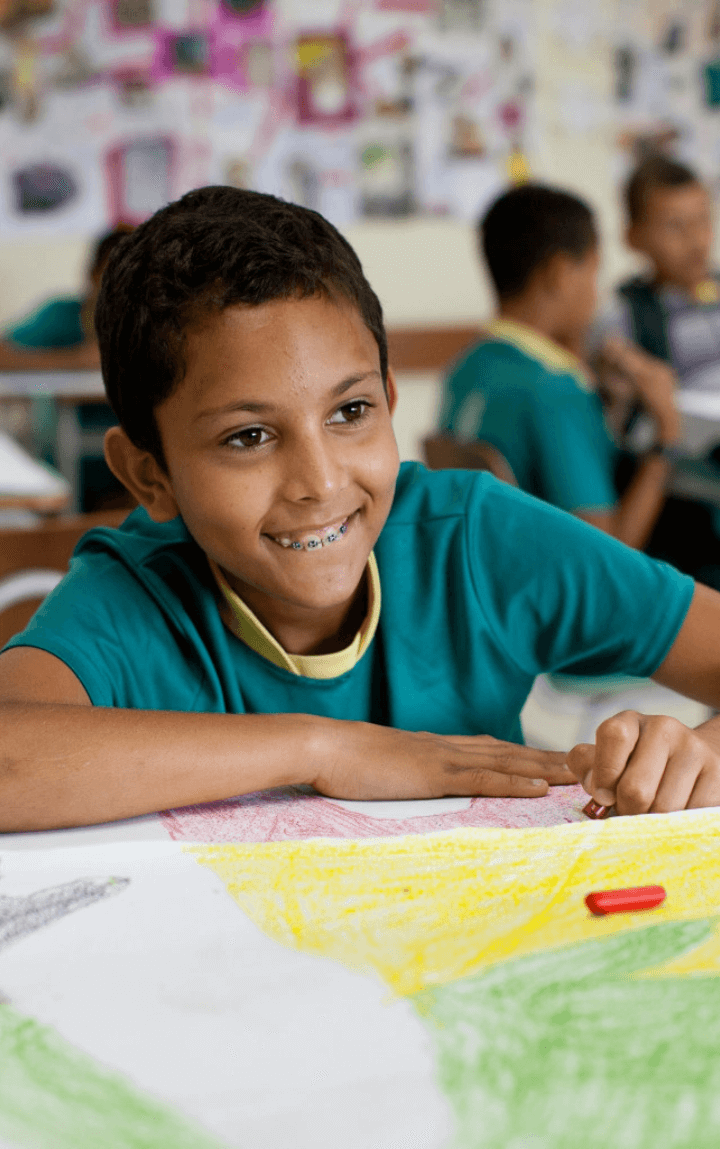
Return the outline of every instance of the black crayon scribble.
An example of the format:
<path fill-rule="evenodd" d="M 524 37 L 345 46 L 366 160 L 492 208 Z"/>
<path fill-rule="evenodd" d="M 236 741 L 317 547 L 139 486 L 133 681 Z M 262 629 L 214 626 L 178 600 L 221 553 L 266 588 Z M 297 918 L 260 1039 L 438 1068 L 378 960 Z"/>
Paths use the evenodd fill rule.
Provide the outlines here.
<path fill-rule="evenodd" d="M 113 877 L 108 879 L 81 879 L 23 896 L 0 896 L 0 950 L 9 944 L 78 909 L 83 908 L 97 901 L 120 892 L 129 884 L 129 879 Z"/>

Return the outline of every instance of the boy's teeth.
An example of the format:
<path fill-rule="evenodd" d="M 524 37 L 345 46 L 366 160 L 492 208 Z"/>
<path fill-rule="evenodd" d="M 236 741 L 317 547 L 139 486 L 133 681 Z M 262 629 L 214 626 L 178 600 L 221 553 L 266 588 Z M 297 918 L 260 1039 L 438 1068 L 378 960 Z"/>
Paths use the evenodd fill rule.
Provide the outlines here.
<path fill-rule="evenodd" d="M 275 541 L 285 548 L 291 548 L 297 550 L 314 550 L 331 544 L 343 536 L 347 530 L 348 523 L 346 519 L 337 527 L 326 528 L 323 532 L 309 534 L 298 540 L 293 540 L 286 536 L 278 537 Z"/>

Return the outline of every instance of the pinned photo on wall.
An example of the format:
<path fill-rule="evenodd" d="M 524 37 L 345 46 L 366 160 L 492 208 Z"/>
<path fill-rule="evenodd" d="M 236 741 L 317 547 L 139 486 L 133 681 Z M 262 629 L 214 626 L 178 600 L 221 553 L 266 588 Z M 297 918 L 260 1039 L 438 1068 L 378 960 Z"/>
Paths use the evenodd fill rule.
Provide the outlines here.
<path fill-rule="evenodd" d="M 413 143 L 409 137 L 387 138 L 380 136 L 375 140 L 369 140 L 362 148 L 360 155 L 360 174 L 359 178 L 361 211 L 364 216 L 397 218 L 411 215 L 416 210 L 415 167 Z"/>
<path fill-rule="evenodd" d="M 232 187 L 239 189 L 253 189 L 253 168 L 249 158 L 242 156 L 227 156 L 223 164 L 223 182 Z"/>
<path fill-rule="evenodd" d="M 159 82 L 184 76 L 208 76 L 211 70 L 211 49 L 209 32 L 198 29 L 180 32 L 164 30 L 158 35 L 152 69 L 153 79 Z"/>
<path fill-rule="evenodd" d="M 630 45 L 622 45 L 615 48 L 613 55 L 614 75 L 614 95 L 617 103 L 629 103 L 633 101 L 635 90 L 635 83 L 638 64 L 637 52 Z"/>
<path fill-rule="evenodd" d="M 220 0 L 224 9 L 233 16 L 243 19 L 249 19 L 261 16 L 266 12 L 267 6 L 267 0 Z"/>
<path fill-rule="evenodd" d="M 268 90 L 272 88 L 275 81 L 275 66 L 273 46 L 270 41 L 252 39 L 240 47 L 240 67 L 246 87 L 253 89 Z"/>
<path fill-rule="evenodd" d="M 15 171 L 11 176 L 15 194 L 15 210 L 20 215 L 26 215 L 55 212 L 69 204 L 78 196 L 78 185 L 70 168 L 49 162 L 32 164 Z"/>
<path fill-rule="evenodd" d="M 34 20 L 51 15 L 56 11 L 56 0 L 3 0 L 0 4 L 0 30 L 6 32 L 16 32 Z"/>
<path fill-rule="evenodd" d="M 486 20 L 486 0 L 439 0 L 439 23 L 442 31 L 451 31 L 480 32 L 484 27 Z"/>
<path fill-rule="evenodd" d="M 299 124 L 322 126 L 339 125 L 353 120 L 357 111 L 354 95 L 354 83 L 352 54 L 345 34 L 307 34 L 296 39 L 297 95 L 297 116 Z"/>
<path fill-rule="evenodd" d="M 117 31 L 132 31 L 150 27 L 155 23 L 156 15 L 154 0 L 111 0 L 110 4 L 112 24 Z"/>
<path fill-rule="evenodd" d="M 131 67 L 123 67 L 114 70 L 112 76 L 118 100 L 123 108 L 134 111 L 151 107 L 155 98 L 155 90 L 148 70 Z"/>
<path fill-rule="evenodd" d="M 481 159 L 487 155 L 487 143 L 479 123 L 472 117 L 462 114 L 457 114 L 451 117 L 448 155 L 452 158 L 472 158 Z"/>
<path fill-rule="evenodd" d="M 111 219 L 121 219 L 133 225 L 139 224 L 172 199 L 172 176 L 175 147 L 172 139 L 161 137 L 136 140 L 113 148 L 107 154 L 105 164 Z"/>

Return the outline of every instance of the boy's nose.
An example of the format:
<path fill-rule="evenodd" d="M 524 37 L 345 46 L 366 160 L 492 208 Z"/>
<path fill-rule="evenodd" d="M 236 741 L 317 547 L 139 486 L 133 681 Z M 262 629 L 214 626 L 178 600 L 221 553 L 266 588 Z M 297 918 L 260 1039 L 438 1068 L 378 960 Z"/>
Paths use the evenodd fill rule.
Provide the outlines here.
<path fill-rule="evenodd" d="M 292 500 L 309 499 L 317 501 L 326 501 L 330 495 L 342 485 L 344 470 L 336 456 L 336 452 L 332 450 L 326 444 L 310 439 L 297 444 L 289 458 L 285 481 L 286 493 Z"/>

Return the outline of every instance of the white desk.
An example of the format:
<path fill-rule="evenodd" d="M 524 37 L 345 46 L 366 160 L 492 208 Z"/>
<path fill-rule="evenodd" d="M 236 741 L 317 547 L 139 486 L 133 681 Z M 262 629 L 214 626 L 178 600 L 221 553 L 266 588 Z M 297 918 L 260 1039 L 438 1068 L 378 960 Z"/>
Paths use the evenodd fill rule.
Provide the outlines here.
<path fill-rule="evenodd" d="M 31 398 L 46 395 L 80 401 L 104 400 L 105 392 L 100 371 L 77 370 L 64 372 L 52 371 L 28 371 L 0 372 L 0 398 Z"/>
<path fill-rule="evenodd" d="M 79 463 L 82 453 L 103 455 L 103 433 L 84 430 L 80 425 L 77 413 L 77 404 L 87 402 L 104 402 L 106 397 L 101 373 L 97 371 L 76 370 L 63 372 L 53 371 L 26 371 L 0 372 L 0 401 L 16 399 L 32 400 L 50 395 L 57 403 L 56 453 L 58 467 L 70 486 L 70 509 L 78 511 L 80 502 L 80 482 Z"/>
<path fill-rule="evenodd" d="M 34 459 L 9 436 L 0 431 L 0 508 L 21 508 L 42 512 L 53 512 L 63 509 L 69 501 L 71 492 L 69 484 L 59 474 Z"/>

